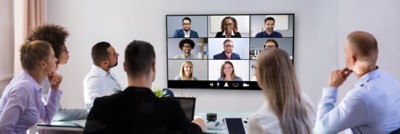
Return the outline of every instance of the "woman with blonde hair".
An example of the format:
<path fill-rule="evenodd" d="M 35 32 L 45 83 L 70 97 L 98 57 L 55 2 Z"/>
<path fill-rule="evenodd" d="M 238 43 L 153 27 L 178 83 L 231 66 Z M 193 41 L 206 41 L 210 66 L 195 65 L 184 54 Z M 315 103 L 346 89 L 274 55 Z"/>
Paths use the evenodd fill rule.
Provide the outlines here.
<path fill-rule="evenodd" d="M 311 101 L 305 94 L 301 94 L 299 83 L 298 83 L 293 66 L 288 54 L 283 50 L 276 48 L 269 49 L 263 49 L 257 60 L 256 65 L 252 67 L 256 72 L 257 83 L 264 93 L 266 101 L 259 110 L 250 117 L 249 122 L 249 134 L 263 134 L 267 133 L 280 134 L 280 133 L 287 134 L 307 134 L 312 133 L 313 124 L 315 115 Z"/>
<path fill-rule="evenodd" d="M 198 80 L 193 74 L 193 65 L 191 61 L 184 61 L 181 66 L 179 76 L 176 77 L 175 80 Z"/>
<path fill-rule="evenodd" d="M 58 88 L 62 80 L 62 76 L 55 74 L 57 63 L 56 65 L 57 59 L 50 43 L 43 41 L 36 40 L 31 42 L 25 42 L 20 49 L 20 59 L 24 72 L 14 78 L 6 87 L 3 92 L 0 102 L 0 133 L 26 133 L 27 129 L 36 124 L 39 120 L 45 123 L 50 123 L 59 105 L 60 98 L 62 92 Z M 47 76 L 52 87 L 57 87 L 50 89 L 46 105 L 41 101 L 41 86 L 40 86 Z"/>

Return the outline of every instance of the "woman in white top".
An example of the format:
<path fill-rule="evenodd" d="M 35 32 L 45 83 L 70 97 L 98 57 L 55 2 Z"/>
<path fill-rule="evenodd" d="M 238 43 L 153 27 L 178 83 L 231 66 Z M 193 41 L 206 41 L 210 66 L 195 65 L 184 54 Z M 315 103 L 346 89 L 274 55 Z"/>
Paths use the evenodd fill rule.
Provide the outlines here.
<path fill-rule="evenodd" d="M 312 132 L 314 117 L 313 107 L 309 100 L 305 99 L 305 96 L 301 94 L 300 88 L 294 70 L 293 66 L 288 54 L 283 50 L 276 48 L 272 48 L 268 49 L 264 49 L 257 59 L 256 66 L 253 66 L 256 72 L 257 83 L 262 90 L 266 98 L 265 104 L 255 113 L 249 118 L 249 128 L 248 130 L 249 134 L 264 134 L 268 133 L 277 134 L 283 133 L 284 134 L 308 134 Z"/>

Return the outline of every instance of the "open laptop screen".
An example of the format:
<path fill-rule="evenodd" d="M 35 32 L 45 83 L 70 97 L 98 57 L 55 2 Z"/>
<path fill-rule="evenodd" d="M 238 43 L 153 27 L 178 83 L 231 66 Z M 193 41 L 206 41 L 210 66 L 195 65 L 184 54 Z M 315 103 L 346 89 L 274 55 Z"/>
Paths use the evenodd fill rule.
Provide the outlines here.
<path fill-rule="evenodd" d="M 173 97 L 180 101 L 181 106 L 184 111 L 186 115 L 189 120 L 193 120 L 194 118 L 195 106 L 196 102 L 196 98 L 192 97 Z"/>

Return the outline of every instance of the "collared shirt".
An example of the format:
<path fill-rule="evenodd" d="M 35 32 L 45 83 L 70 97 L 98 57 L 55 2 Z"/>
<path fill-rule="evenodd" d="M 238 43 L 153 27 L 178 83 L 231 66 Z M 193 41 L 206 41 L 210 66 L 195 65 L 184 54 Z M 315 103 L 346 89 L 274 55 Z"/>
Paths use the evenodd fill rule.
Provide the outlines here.
<path fill-rule="evenodd" d="M 92 68 L 90 72 L 85 76 L 83 84 L 85 106 L 89 112 L 93 104 L 95 98 L 113 94 L 114 93 L 122 90 L 122 88 L 116 78 L 114 74 L 107 72 L 101 68 L 95 65 L 92 65 Z"/>
<path fill-rule="evenodd" d="M 234 31 L 233 33 L 232 31 L 230 37 L 235 37 Z M 223 33 L 222 31 L 222 35 L 226 37 L 227 37 L 226 34 L 225 30 Z"/>
<path fill-rule="evenodd" d="M 190 38 L 190 31 L 189 29 L 186 33 L 186 31 L 182 29 L 185 35 L 184 37 L 186 38 Z"/>
<path fill-rule="evenodd" d="M 389 133 L 399 128 L 400 128 L 400 85 L 394 77 L 383 71 L 377 69 L 366 74 L 360 78 L 354 88 L 346 94 L 346 95 L 339 104 L 335 107 L 337 92 L 338 89 L 334 88 L 324 88 L 321 100 L 319 104 L 316 121 L 316 125 L 314 129 L 314 133 L 337 133 L 350 127 L 354 134 L 362 133 L 365 134 L 374 134 Z"/>
<path fill-rule="evenodd" d="M 179 54 L 174 57 L 172 58 L 177 59 L 199 59 L 196 55 L 192 54 L 188 55 L 190 56 L 186 56 L 183 54 Z"/>
<path fill-rule="evenodd" d="M 58 107 L 62 91 L 58 90 L 50 90 L 49 97 L 47 98 L 47 102 L 46 106 L 41 100 L 41 90 L 40 86 L 28 73 L 24 71 L 23 73 L 13 79 L 7 86 L 4 91 L 0 101 L 0 133 L 24 134 L 28 128 L 36 124 L 39 120 L 46 123 L 50 123 Z"/>
<path fill-rule="evenodd" d="M 263 38 L 267 37 L 274 38 L 282 38 L 282 37 L 281 33 L 274 31 L 273 31 L 271 35 L 268 35 L 266 31 L 261 32 L 257 33 L 255 37 L 258 38 Z"/>

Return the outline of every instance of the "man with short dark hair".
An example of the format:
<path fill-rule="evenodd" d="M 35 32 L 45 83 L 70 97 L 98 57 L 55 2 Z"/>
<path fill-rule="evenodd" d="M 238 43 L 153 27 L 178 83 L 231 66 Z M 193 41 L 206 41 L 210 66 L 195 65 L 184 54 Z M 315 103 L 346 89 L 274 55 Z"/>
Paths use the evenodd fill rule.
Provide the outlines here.
<path fill-rule="evenodd" d="M 213 56 L 214 59 L 241 59 L 239 54 L 233 52 L 234 44 L 232 40 L 228 39 L 226 39 L 223 43 L 223 45 L 224 51 L 220 53 Z"/>
<path fill-rule="evenodd" d="M 198 56 L 191 53 L 192 49 L 194 49 L 195 45 L 194 41 L 188 38 L 184 38 L 186 39 L 182 39 L 179 43 L 179 47 L 182 51 L 182 54 L 179 54 L 173 57 L 175 59 L 199 59 Z"/>
<path fill-rule="evenodd" d="M 84 96 L 85 106 L 89 112 L 92 106 L 93 106 L 93 102 L 95 98 L 113 94 L 113 93 L 121 91 L 122 88 L 118 81 L 113 73 L 111 73 L 110 69 L 118 65 L 118 57 L 119 55 L 111 45 L 110 43 L 106 42 L 99 42 L 93 46 L 91 54 L 93 62 L 92 68 L 90 72 L 85 76 L 83 86 L 84 92 Z"/>
<path fill-rule="evenodd" d="M 280 33 L 276 31 L 274 31 L 275 21 L 276 20 L 272 17 L 268 17 L 264 19 L 264 21 L 265 31 L 264 31 L 257 33 L 255 37 L 258 38 L 267 38 L 265 37 L 274 38 L 280 38 L 282 37 L 281 33 Z"/>
<path fill-rule="evenodd" d="M 184 28 L 180 29 L 177 29 L 174 34 L 173 37 L 176 38 L 197 38 L 199 37 L 197 32 L 193 30 L 191 30 L 191 19 L 188 17 L 184 17 L 182 20 L 182 27 Z"/>
<path fill-rule="evenodd" d="M 191 122 L 188 119 L 180 105 L 179 101 L 169 98 L 157 98 L 151 90 L 152 84 L 155 78 L 156 68 L 156 62 L 154 48 L 150 43 L 142 41 L 132 41 L 127 47 L 125 51 L 125 56 L 124 69 L 127 73 L 129 86 L 123 91 L 113 95 L 96 98 L 93 107 L 88 116 L 84 132 L 88 134 L 93 133 L 118 133 L 141 134 L 156 134 L 160 133 L 173 134 L 191 134 L 202 133 L 206 128 L 204 122 L 200 119 L 196 119 Z"/>
<path fill-rule="evenodd" d="M 337 133 L 350 127 L 354 134 L 364 133 L 377 134 L 388 134 L 400 128 L 400 86 L 398 81 L 391 75 L 385 72 L 380 68 L 376 64 L 378 57 L 378 47 L 376 39 L 369 33 L 361 31 L 356 31 L 349 34 L 345 46 L 345 54 L 346 68 L 339 70 L 332 71 L 328 83 L 328 87 L 323 89 L 322 97 L 318 107 L 316 122 L 314 130 L 316 134 Z M 339 104 L 336 107 L 336 102 L 338 87 L 342 85 L 350 74 L 354 73 L 358 79 L 358 80 L 353 89 L 349 91 Z"/>

